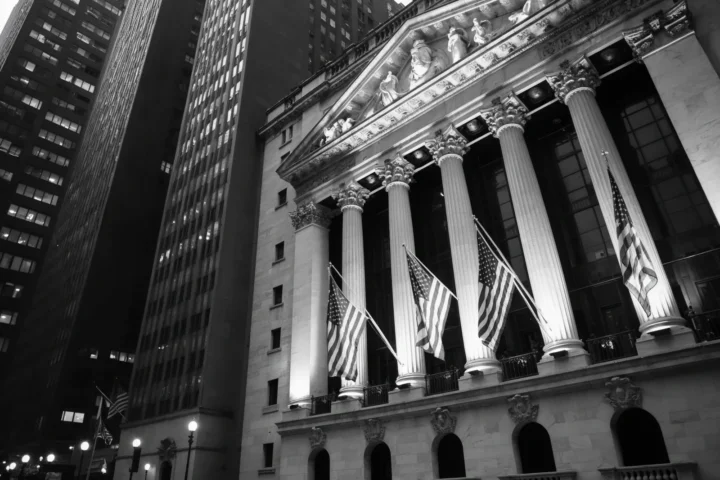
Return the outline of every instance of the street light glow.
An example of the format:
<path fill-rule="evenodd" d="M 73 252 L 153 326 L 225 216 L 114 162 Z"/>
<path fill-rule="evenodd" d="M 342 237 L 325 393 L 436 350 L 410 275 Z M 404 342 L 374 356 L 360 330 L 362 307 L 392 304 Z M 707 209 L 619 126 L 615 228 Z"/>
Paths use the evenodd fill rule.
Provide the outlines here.
<path fill-rule="evenodd" d="M 145 471 L 149 471 L 151 467 L 151 466 L 148 462 L 144 467 Z"/>
<path fill-rule="evenodd" d="M 198 423 L 194 420 L 192 420 L 188 425 L 188 429 L 190 432 L 194 432 L 196 431 L 198 427 Z"/>
<path fill-rule="evenodd" d="M 83 441 L 80 446 L 80 447 L 83 452 L 88 450 L 90 445 L 89 446 L 89 442 L 85 441 Z"/>
<path fill-rule="evenodd" d="M 47 462 L 51 463 L 54 462 L 55 458 L 55 455 L 51 453 L 47 455 Z"/>
<path fill-rule="evenodd" d="M 30 455 L 26 454 L 24 456 L 23 454 L 22 460 L 21 458 L 22 463 L 28 463 L 30 460 Z"/>
<path fill-rule="evenodd" d="M 132 445 L 132 446 L 136 448 L 140 447 L 141 443 L 141 440 L 136 438 L 136 439 L 133 440 Z"/>
<path fill-rule="evenodd" d="M 14 462 L 13 462 L 9 465 L 9 469 L 12 470 L 14 470 L 16 468 L 17 464 Z"/>

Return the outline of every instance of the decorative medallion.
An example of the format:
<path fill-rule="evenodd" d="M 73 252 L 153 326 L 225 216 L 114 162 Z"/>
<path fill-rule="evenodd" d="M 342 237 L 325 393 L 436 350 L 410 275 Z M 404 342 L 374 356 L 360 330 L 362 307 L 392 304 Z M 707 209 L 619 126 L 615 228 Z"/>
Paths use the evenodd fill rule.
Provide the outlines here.
<path fill-rule="evenodd" d="M 173 460 L 176 456 L 177 448 L 176 443 L 173 439 L 168 437 L 160 441 L 160 445 L 157 449 L 158 457 L 159 455 L 160 462 L 169 461 Z"/>
<path fill-rule="evenodd" d="M 309 438 L 310 444 L 312 449 L 319 448 L 324 448 L 326 443 L 326 434 L 321 428 L 317 427 L 312 427 L 310 433 Z"/>
<path fill-rule="evenodd" d="M 393 160 L 388 159 L 384 161 L 384 166 L 377 172 L 383 180 L 383 186 L 387 188 L 393 184 L 401 184 L 405 186 L 409 186 L 413 179 L 413 175 L 415 170 L 414 166 L 398 154 Z"/>
<path fill-rule="evenodd" d="M 468 143 L 464 136 L 451 124 L 445 131 L 439 130 L 435 133 L 435 138 L 425 142 L 426 146 L 429 150 L 436 162 L 440 164 L 444 156 L 455 155 L 462 157 L 469 150 Z"/>
<path fill-rule="evenodd" d="M 456 417 L 451 416 L 449 410 L 443 407 L 437 407 L 432 413 L 431 425 L 437 434 L 453 433 L 455 429 L 457 421 Z"/>
<path fill-rule="evenodd" d="M 496 102 L 493 107 L 481 111 L 480 114 L 484 119 L 493 135 L 497 138 L 502 129 L 511 125 L 520 127 L 522 129 L 526 123 L 529 117 L 527 108 L 514 92 Z"/>
<path fill-rule="evenodd" d="M 330 226 L 331 218 L 328 209 L 311 201 L 305 205 L 299 206 L 297 210 L 289 213 L 293 226 L 296 231 L 309 225 L 313 224 L 327 228 Z"/>
<path fill-rule="evenodd" d="M 562 71 L 546 76 L 547 80 L 555 92 L 557 97 L 564 104 L 570 95 L 580 90 L 590 90 L 594 92 L 596 88 L 600 85 L 600 78 L 597 71 L 587 57 L 584 56 L 572 63 L 566 61 L 561 64 Z"/>
<path fill-rule="evenodd" d="M 365 437 L 368 444 L 381 443 L 384 439 L 386 427 L 381 419 L 368 419 L 365 421 L 364 432 Z"/>
<path fill-rule="evenodd" d="M 629 408 L 638 407 L 642 407 L 642 389 L 634 384 L 628 377 L 614 377 L 604 385 L 610 390 L 605 394 L 605 398 L 615 410 L 623 410 Z"/>
<path fill-rule="evenodd" d="M 508 399 L 508 402 L 510 406 L 508 410 L 510 416 L 515 423 L 534 422 L 537 418 L 539 410 L 539 406 L 533 405 L 529 395 L 522 395 L 518 394 Z"/>
<path fill-rule="evenodd" d="M 366 201 L 369 196 L 370 192 L 356 182 L 353 181 L 348 184 L 341 184 L 339 190 L 332 195 L 333 197 L 338 203 L 342 211 L 348 208 L 358 209 L 361 211 Z"/>

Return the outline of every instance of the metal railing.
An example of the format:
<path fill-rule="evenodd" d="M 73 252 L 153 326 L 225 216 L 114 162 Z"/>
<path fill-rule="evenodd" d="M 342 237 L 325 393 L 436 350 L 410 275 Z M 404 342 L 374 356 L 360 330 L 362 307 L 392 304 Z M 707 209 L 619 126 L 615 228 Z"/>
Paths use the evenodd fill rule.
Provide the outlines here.
<path fill-rule="evenodd" d="M 629 330 L 623 332 L 596 338 L 590 338 L 586 340 L 587 349 L 590 354 L 593 363 L 601 363 L 629 357 L 637 356 L 636 342 L 636 332 Z"/>
<path fill-rule="evenodd" d="M 331 413 L 331 409 L 332 402 L 337 400 L 338 394 L 336 393 L 332 393 L 327 395 L 321 396 L 311 396 L 311 406 L 310 415 L 317 415 Z"/>
<path fill-rule="evenodd" d="M 720 339 L 720 310 L 712 310 L 712 311 L 696 313 L 691 310 L 688 316 L 691 325 L 695 333 L 696 341 L 700 342 L 711 341 Z"/>
<path fill-rule="evenodd" d="M 362 406 L 367 407 L 385 404 L 389 403 L 389 394 L 390 384 L 383 384 L 379 385 L 364 387 L 363 392 Z"/>
<path fill-rule="evenodd" d="M 537 362 L 536 360 L 537 352 L 529 353 L 502 359 L 501 360 L 503 376 L 503 381 L 538 375 Z"/>
<path fill-rule="evenodd" d="M 599 469 L 603 480 L 696 480 L 700 478 L 697 475 L 697 464 L 689 462 L 684 462 L 680 463 L 675 463 L 652 465 Z"/>
<path fill-rule="evenodd" d="M 458 377 L 458 370 L 456 369 L 429 375 L 426 376 L 426 395 L 432 395 L 456 391 L 459 389 Z"/>
<path fill-rule="evenodd" d="M 499 476 L 498 478 L 502 480 L 575 480 L 577 476 L 577 472 L 573 471 L 563 471 L 561 472 L 551 472 L 527 474 L 522 474 Z"/>

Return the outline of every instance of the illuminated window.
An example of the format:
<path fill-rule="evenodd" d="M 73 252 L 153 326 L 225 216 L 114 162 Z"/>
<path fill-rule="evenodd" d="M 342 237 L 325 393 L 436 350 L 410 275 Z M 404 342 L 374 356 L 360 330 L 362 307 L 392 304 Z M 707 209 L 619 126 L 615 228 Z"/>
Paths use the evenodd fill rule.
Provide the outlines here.
<path fill-rule="evenodd" d="M 63 411 L 61 414 L 61 421 L 71 423 L 83 423 L 85 414 L 84 413 L 68 411 Z"/>
<path fill-rule="evenodd" d="M 15 325 L 17 320 L 18 313 L 8 310 L 2 310 L 0 313 L 0 324 Z"/>

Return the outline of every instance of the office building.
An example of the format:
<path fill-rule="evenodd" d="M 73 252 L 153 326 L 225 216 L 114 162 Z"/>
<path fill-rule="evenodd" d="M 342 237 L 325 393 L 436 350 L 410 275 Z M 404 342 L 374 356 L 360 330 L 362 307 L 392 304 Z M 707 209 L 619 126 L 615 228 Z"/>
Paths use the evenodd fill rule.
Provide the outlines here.
<path fill-rule="evenodd" d="M 712 479 L 720 477 L 719 326 L 720 218 L 720 39 L 714 26 L 720 19 L 718 2 L 655 0 L 464 0 L 441 2 L 424 0 L 398 13 L 403 25 L 376 32 L 274 106 L 259 133 L 265 142 L 242 446 L 240 478 L 341 479 Z M 397 354 L 397 361 L 369 324 L 358 342 L 357 380 L 328 377 L 328 262 L 342 273 L 334 277 L 356 308 L 369 311 Z M 418 348 L 418 309 L 404 251 L 411 251 L 455 294 L 443 333 L 444 361 Z M 479 306 L 491 283 L 514 289 L 506 325 L 495 349 L 482 342 Z M 624 283 L 621 263 L 634 255 L 643 280 L 635 295 Z M 518 278 L 511 284 L 487 278 L 492 265 L 510 265 Z M 494 242 L 480 240 L 473 215 Z M 526 303 L 520 285 L 535 299 Z"/>

